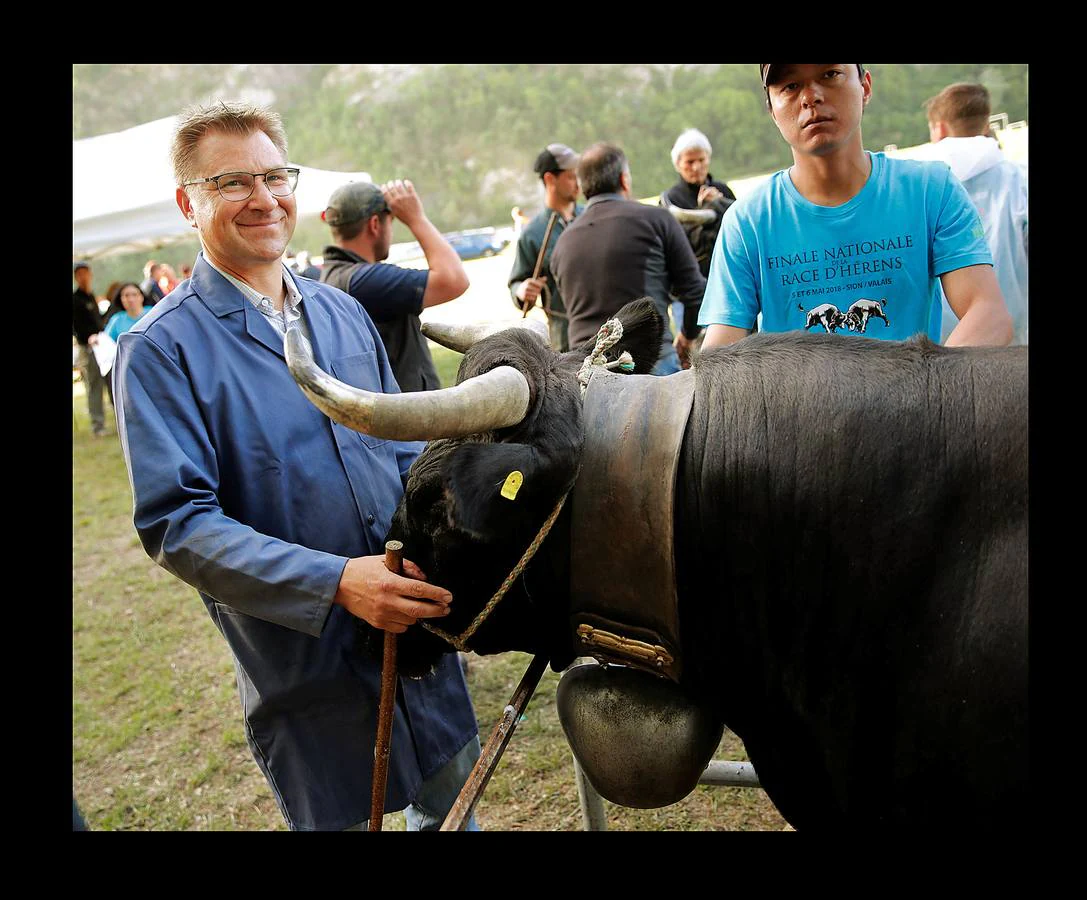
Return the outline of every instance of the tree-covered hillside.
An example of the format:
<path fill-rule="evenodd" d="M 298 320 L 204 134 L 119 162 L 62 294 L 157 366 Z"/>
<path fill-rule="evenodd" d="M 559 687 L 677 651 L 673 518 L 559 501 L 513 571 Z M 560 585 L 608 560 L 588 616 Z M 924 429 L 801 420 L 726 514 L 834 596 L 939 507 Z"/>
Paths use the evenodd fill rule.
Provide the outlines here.
<path fill-rule="evenodd" d="M 669 152 L 677 133 L 690 126 L 702 129 L 713 143 L 712 175 L 726 181 L 787 166 L 792 158 L 766 111 L 756 64 L 671 65 L 565 64 L 334 65 L 86 64 L 73 66 L 73 136 L 77 139 L 129 127 L 175 113 L 190 102 L 243 97 L 271 105 L 285 119 L 292 161 L 324 169 L 369 171 L 376 181 L 405 176 L 414 180 L 430 216 L 440 230 L 509 224 L 513 204 L 530 212 L 541 207 L 542 193 L 530 167 L 535 156 L 546 143 L 557 140 L 579 149 L 599 139 L 620 143 L 630 160 L 636 195 L 658 194 L 676 179 Z M 1011 121 L 1028 120 L 1026 64 L 872 64 L 873 98 L 865 113 L 863 136 L 868 149 L 919 144 L 928 140 L 923 101 L 954 81 L 980 81 L 990 87 L 994 112 L 1006 112 Z M 318 253 L 328 232 L 318 220 L 300 222 L 295 244 Z M 158 257 L 192 260 L 195 243 L 159 251 Z M 395 240 L 410 238 L 399 224 Z"/>

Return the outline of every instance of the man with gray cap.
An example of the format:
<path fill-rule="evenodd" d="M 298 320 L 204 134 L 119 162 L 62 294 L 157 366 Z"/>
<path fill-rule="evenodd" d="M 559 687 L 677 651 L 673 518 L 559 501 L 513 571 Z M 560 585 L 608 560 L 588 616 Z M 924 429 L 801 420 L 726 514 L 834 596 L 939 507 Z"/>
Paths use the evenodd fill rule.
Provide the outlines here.
<path fill-rule="evenodd" d="M 584 207 L 576 203 L 579 187 L 576 171 L 579 157 L 569 146 L 552 142 L 539 154 L 534 164 L 534 170 L 544 184 L 545 206 L 523 229 L 516 246 L 516 255 L 508 283 L 512 298 L 519 309 L 532 308 L 539 300 L 547 314 L 552 348 L 561 353 L 569 349 L 567 312 L 564 303 L 550 269 L 551 254 L 559 237 Z"/>
<path fill-rule="evenodd" d="M 411 181 L 397 179 L 380 186 L 366 182 L 351 182 L 334 191 L 321 218 L 330 227 L 334 244 L 325 248 L 320 280 L 349 293 L 366 309 L 382 337 L 396 380 L 402 392 L 440 389 L 441 385 L 425 338 L 421 335 L 419 313 L 425 308 L 450 301 L 463 294 L 470 283 L 459 256 L 429 220 Z M 406 225 L 424 253 L 429 269 L 413 269 L 382 263 L 389 255 L 394 217 Z"/>
<path fill-rule="evenodd" d="M 940 342 L 941 287 L 959 321 L 945 342 L 948 346 L 1009 344 L 1013 326 L 996 278 L 980 219 L 963 186 L 943 163 L 896 158 L 864 150 L 861 132 L 862 114 L 872 95 L 872 76 L 859 64 L 761 64 L 760 71 L 770 117 L 792 150 L 794 166 L 776 173 L 728 209 L 713 254 L 698 323 L 707 327 L 703 350 L 740 341 L 756 328 L 769 332 L 813 329 L 882 340 L 905 340 L 919 333 Z"/>

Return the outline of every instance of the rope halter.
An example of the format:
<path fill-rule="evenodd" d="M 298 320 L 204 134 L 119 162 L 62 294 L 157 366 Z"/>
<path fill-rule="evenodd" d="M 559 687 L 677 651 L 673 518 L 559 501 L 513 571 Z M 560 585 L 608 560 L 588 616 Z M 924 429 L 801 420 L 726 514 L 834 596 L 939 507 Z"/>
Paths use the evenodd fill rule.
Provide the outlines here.
<path fill-rule="evenodd" d="M 470 652 L 466 643 L 473 635 L 507 593 L 533 557 L 548 534 L 562 509 L 569 492 L 562 496 L 534 539 L 511 572 L 493 596 L 464 632 L 458 636 L 451 635 L 428 622 L 419 622 L 423 627 L 446 641 L 462 652 Z"/>
<path fill-rule="evenodd" d="M 634 371 L 635 365 L 630 353 L 625 351 L 616 359 L 609 362 L 604 354 L 623 337 L 623 324 L 615 317 L 605 321 L 596 335 L 594 349 L 586 358 L 576 376 L 581 388 L 581 396 L 584 397 L 595 366 L 610 370 L 617 368 L 624 372 L 629 373 Z"/>

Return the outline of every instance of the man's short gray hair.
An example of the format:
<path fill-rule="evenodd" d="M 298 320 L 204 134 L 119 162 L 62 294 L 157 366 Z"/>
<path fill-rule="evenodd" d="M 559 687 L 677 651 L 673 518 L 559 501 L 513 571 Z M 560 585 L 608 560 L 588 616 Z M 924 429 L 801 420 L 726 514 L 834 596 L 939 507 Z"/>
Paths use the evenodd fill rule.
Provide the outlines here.
<path fill-rule="evenodd" d="M 678 165 L 679 158 L 683 152 L 695 148 L 704 150 L 708 156 L 712 155 L 712 147 L 706 135 L 698 129 L 690 128 L 681 133 L 672 147 L 671 156 L 674 166 Z"/>
<path fill-rule="evenodd" d="M 175 177 L 178 185 L 198 179 L 201 175 L 196 170 L 195 161 L 197 144 L 209 132 L 233 134 L 244 137 L 255 132 L 264 132 L 287 161 L 287 138 L 280 116 L 272 110 L 243 101 L 219 101 L 213 104 L 189 106 L 181 112 L 173 137 L 170 154 Z"/>

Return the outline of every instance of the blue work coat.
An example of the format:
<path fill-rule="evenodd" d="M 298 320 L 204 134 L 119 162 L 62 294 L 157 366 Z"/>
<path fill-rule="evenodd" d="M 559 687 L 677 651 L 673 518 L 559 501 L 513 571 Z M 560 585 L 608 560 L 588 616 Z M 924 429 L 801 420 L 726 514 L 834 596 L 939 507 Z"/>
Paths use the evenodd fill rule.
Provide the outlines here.
<path fill-rule="evenodd" d="M 119 431 L 134 494 L 134 524 L 148 555 L 197 590 L 233 653 L 248 742 L 291 830 L 343 829 L 369 818 L 381 662 L 365 655 L 354 617 L 332 601 L 347 558 L 380 554 L 408 469 L 423 445 L 380 440 L 337 425 L 309 403 L 285 364 L 282 336 L 243 295 L 199 255 L 191 279 L 181 284 L 119 339 L 114 382 Z M 391 745 L 386 811 L 403 809 L 413 798 L 422 780 L 437 771 L 477 733 L 477 724 L 456 654 L 448 654 L 435 674 L 419 680 L 400 679 Z M 316 362 L 341 381 L 373 391 L 399 392 L 378 333 L 359 302 L 333 287 L 297 278 L 303 312 Z"/>

